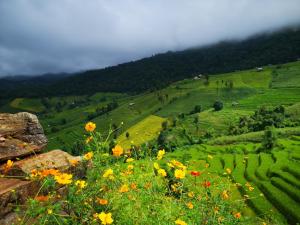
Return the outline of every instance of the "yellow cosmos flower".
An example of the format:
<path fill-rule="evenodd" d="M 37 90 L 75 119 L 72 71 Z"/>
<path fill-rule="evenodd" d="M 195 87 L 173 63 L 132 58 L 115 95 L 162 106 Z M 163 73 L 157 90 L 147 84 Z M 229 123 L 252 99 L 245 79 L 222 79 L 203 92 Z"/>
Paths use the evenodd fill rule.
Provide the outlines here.
<path fill-rule="evenodd" d="M 160 160 L 162 159 L 165 154 L 165 150 L 159 150 L 157 155 L 157 159 Z"/>
<path fill-rule="evenodd" d="M 131 165 L 129 165 L 126 167 L 130 170 L 133 170 L 134 168 L 134 166 L 130 164 Z"/>
<path fill-rule="evenodd" d="M 176 169 L 174 174 L 177 179 L 183 179 L 185 176 L 185 171 L 180 169 Z"/>
<path fill-rule="evenodd" d="M 195 206 L 191 203 L 193 202 L 189 202 L 185 205 L 190 209 L 193 209 L 194 207 Z"/>
<path fill-rule="evenodd" d="M 129 188 L 127 184 L 123 184 L 120 188 L 119 191 L 120 193 L 124 193 L 129 191 Z"/>
<path fill-rule="evenodd" d="M 229 198 L 229 195 L 227 190 L 224 190 L 222 193 L 222 198 L 225 200 Z"/>
<path fill-rule="evenodd" d="M 155 162 L 153 165 L 156 170 L 159 170 L 160 168 L 159 164 Z"/>
<path fill-rule="evenodd" d="M 11 169 L 13 165 L 14 164 L 12 160 L 7 160 L 7 162 L 4 166 L 4 173 L 5 173 Z"/>
<path fill-rule="evenodd" d="M 116 145 L 112 150 L 114 156 L 118 157 L 121 156 L 124 152 L 123 148 L 119 145 Z"/>
<path fill-rule="evenodd" d="M 212 159 L 213 159 L 213 156 L 212 155 L 208 155 L 207 158 Z"/>
<path fill-rule="evenodd" d="M 93 137 L 91 136 L 89 137 L 87 137 L 85 141 L 86 144 L 90 143 L 93 139 Z"/>
<path fill-rule="evenodd" d="M 194 192 L 188 192 L 188 197 L 190 198 L 194 198 L 195 195 Z"/>
<path fill-rule="evenodd" d="M 127 160 L 126 158 L 126 163 L 129 163 L 134 161 L 134 159 L 132 158 L 128 158 Z"/>
<path fill-rule="evenodd" d="M 96 124 L 92 122 L 88 122 L 85 126 L 85 130 L 88 132 L 93 132 L 95 130 L 96 126 Z"/>
<path fill-rule="evenodd" d="M 82 180 L 79 180 L 75 182 L 75 184 L 78 188 L 82 189 L 86 187 L 87 185 L 86 181 Z"/>
<path fill-rule="evenodd" d="M 114 174 L 112 169 L 108 169 L 104 172 L 103 177 L 103 178 L 107 178 L 112 180 L 113 179 L 114 179 L 113 173 Z"/>
<path fill-rule="evenodd" d="M 100 214 L 97 214 L 97 216 L 100 220 L 102 225 L 107 225 L 112 224 L 114 220 L 112 218 L 112 214 L 110 213 L 101 212 Z"/>
<path fill-rule="evenodd" d="M 72 183 L 72 179 L 73 175 L 71 174 L 64 173 L 57 175 L 54 177 L 57 183 L 65 185 L 68 184 Z"/>
<path fill-rule="evenodd" d="M 184 221 L 180 219 L 177 219 L 175 222 L 176 225 L 186 225 L 188 224 Z"/>
<path fill-rule="evenodd" d="M 165 177 L 167 176 L 167 174 L 165 170 L 163 169 L 158 169 L 157 172 L 160 176 Z"/>
<path fill-rule="evenodd" d="M 93 156 L 94 155 L 93 152 L 89 152 L 87 153 L 82 157 L 86 160 L 90 160 Z"/>
<path fill-rule="evenodd" d="M 226 172 L 227 174 L 231 174 L 232 172 L 230 168 L 226 168 Z"/>

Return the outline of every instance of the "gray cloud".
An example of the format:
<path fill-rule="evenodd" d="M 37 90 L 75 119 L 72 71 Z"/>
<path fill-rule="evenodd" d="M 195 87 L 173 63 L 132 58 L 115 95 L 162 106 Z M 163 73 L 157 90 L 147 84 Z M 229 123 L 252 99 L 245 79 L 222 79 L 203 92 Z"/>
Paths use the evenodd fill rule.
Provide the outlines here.
<path fill-rule="evenodd" d="M 144 57 L 156 53 L 171 50 L 180 50 L 185 48 L 213 43 L 225 39 L 240 39 L 262 31 L 270 31 L 288 25 L 300 22 L 300 0 L 190 0 L 186 1 L 178 0 L 55 0 L 48 1 L 31 0 L 0 0 L 0 76 L 16 74 L 37 74 L 49 72 L 71 72 L 94 68 L 99 68 Z"/>

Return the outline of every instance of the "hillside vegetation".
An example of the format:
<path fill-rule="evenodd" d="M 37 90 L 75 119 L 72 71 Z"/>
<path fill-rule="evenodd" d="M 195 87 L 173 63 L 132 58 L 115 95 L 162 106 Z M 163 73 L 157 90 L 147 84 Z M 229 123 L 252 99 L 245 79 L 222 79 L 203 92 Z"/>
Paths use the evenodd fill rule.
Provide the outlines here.
<path fill-rule="evenodd" d="M 88 184 L 82 188 L 74 183 L 69 185 L 70 193 L 79 192 L 78 196 L 67 195 L 65 203 L 72 208 L 68 222 L 82 224 L 81 217 L 92 224 L 99 222 L 99 212 L 110 213 L 115 223 L 140 224 L 162 224 L 199 224 L 203 223 L 214 224 L 299 224 L 300 195 L 300 61 L 284 64 L 264 66 L 262 70 L 252 69 L 185 79 L 171 84 L 163 89 L 135 94 L 101 92 L 90 95 L 71 95 L 62 97 L 42 98 L 16 98 L 1 106 L 1 111 L 16 111 L 29 110 L 38 114 L 49 139 L 49 148 L 61 148 L 78 156 L 92 151 L 95 157 L 87 157 L 85 163 L 91 166 L 84 181 Z M 99 133 L 82 129 L 89 120 L 93 122 Z M 109 169 L 114 170 L 114 179 L 100 179 Z M 89 200 L 98 197 L 110 202 L 102 205 Z M 56 220 L 51 216 L 40 216 L 41 222 L 48 219 Z M 67 207 L 62 201 L 57 209 L 52 207 L 55 212 L 59 212 L 59 207 Z M 51 200 L 43 208 L 45 212 L 52 204 Z M 85 206 L 73 207 L 81 202 L 86 202 Z M 60 223 L 64 221 L 63 217 L 56 216 Z M 28 215 L 35 215 L 34 209 Z M 92 165 L 87 162 L 93 160 Z M 50 177 L 52 184 L 54 178 Z M 200 215 L 199 211 L 206 213 Z"/>

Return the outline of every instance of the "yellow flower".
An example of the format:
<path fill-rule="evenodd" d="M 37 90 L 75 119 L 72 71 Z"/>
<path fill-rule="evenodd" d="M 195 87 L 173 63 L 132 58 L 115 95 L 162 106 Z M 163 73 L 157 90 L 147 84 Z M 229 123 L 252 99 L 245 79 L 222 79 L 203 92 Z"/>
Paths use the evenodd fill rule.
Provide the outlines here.
<path fill-rule="evenodd" d="M 128 185 L 124 184 L 120 187 L 119 191 L 120 193 L 124 193 L 129 191 L 129 189 Z"/>
<path fill-rule="evenodd" d="M 160 168 L 159 164 L 155 162 L 153 165 L 156 170 L 159 170 Z"/>
<path fill-rule="evenodd" d="M 213 156 L 212 155 L 208 155 L 207 158 L 212 159 L 213 159 Z"/>
<path fill-rule="evenodd" d="M 187 223 L 180 219 L 177 219 L 175 222 L 176 225 L 187 225 Z"/>
<path fill-rule="evenodd" d="M 48 209 L 47 212 L 50 216 L 53 212 L 53 210 L 52 209 Z"/>
<path fill-rule="evenodd" d="M 82 157 L 86 160 L 90 160 L 93 156 L 93 152 L 89 152 L 87 153 Z"/>
<path fill-rule="evenodd" d="M 163 169 L 158 169 L 158 171 L 157 171 L 160 176 L 165 177 L 167 176 L 167 174 L 165 170 Z"/>
<path fill-rule="evenodd" d="M 118 157 L 122 155 L 124 151 L 122 147 L 120 145 L 116 145 L 112 150 L 114 156 Z"/>
<path fill-rule="evenodd" d="M 190 198 L 194 198 L 195 194 L 194 196 L 194 192 L 188 192 L 188 197 Z"/>
<path fill-rule="evenodd" d="M 225 189 L 222 193 L 222 198 L 225 200 L 229 198 L 228 191 L 226 190 Z"/>
<path fill-rule="evenodd" d="M 110 213 L 101 212 L 101 213 L 96 216 L 100 219 L 102 225 L 108 225 L 113 223 L 112 214 Z"/>
<path fill-rule="evenodd" d="M 180 169 L 176 169 L 174 174 L 177 179 L 183 179 L 185 176 L 185 171 Z"/>
<path fill-rule="evenodd" d="M 130 164 L 131 165 L 129 165 L 126 167 L 130 170 L 133 170 L 134 166 Z"/>
<path fill-rule="evenodd" d="M 88 132 L 93 132 L 95 130 L 96 126 L 96 124 L 92 122 L 88 122 L 85 126 L 85 130 Z"/>
<path fill-rule="evenodd" d="M 107 178 L 112 180 L 113 178 L 114 180 L 113 171 L 112 169 L 108 169 L 104 172 L 103 177 L 103 178 Z"/>
<path fill-rule="evenodd" d="M 231 174 L 232 172 L 230 168 L 227 168 L 226 171 L 227 174 Z"/>
<path fill-rule="evenodd" d="M 248 187 L 249 191 L 253 191 L 255 189 L 251 186 Z"/>
<path fill-rule="evenodd" d="M 87 186 L 86 181 L 82 180 L 79 180 L 75 182 L 75 185 L 81 189 L 85 188 Z"/>
<path fill-rule="evenodd" d="M 185 205 L 190 209 L 193 209 L 194 207 L 195 206 L 191 203 L 193 202 L 189 202 Z"/>
<path fill-rule="evenodd" d="M 93 137 L 91 136 L 89 137 L 87 137 L 85 141 L 86 144 L 90 143 L 93 139 Z"/>
<path fill-rule="evenodd" d="M 57 175 L 54 177 L 57 183 L 65 185 L 65 184 L 69 184 L 72 183 L 72 179 L 73 175 L 71 174 L 63 173 L 58 175 Z"/>
<path fill-rule="evenodd" d="M 12 168 L 13 164 L 13 161 L 11 160 L 7 160 L 7 162 L 4 166 L 4 171 L 5 173 Z"/>
<path fill-rule="evenodd" d="M 157 159 L 160 160 L 162 159 L 165 154 L 165 150 L 159 150 L 157 155 Z"/>
<path fill-rule="evenodd" d="M 134 159 L 132 158 L 128 158 L 127 160 L 126 158 L 126 163 L 129 163 L 134 161 Z"/>

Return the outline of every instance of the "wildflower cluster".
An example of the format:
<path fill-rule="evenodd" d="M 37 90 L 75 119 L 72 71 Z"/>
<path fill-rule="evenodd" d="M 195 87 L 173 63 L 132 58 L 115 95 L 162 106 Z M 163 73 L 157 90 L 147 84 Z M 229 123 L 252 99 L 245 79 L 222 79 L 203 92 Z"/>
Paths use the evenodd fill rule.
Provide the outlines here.
<path fill-rule="evenodd" d="M 240 202 L 231 202 L 230 184 L 223 181 L 224 177 L 220 177 L 208 173 L 206 164 L 200 167 L 190 169 L 192 166 L 185 162 L 174 159 L 168 159 L 168 154 L 161 148 L 154 157 L 148 156 L 144 159 L 140 159 L 129 151 L 124 149 L 118 144 L 109 148 L 107 142 L 95 131 L 96 125 L 90 121 L 85 127 L 91 140 L 86 143 L 87 152 L 82 157 L 82 163 L 87 166 L 86 176 L 77 178 L 77 175 L 53 169 L 41 170 L 34 170 L 31 174 L 31 179 L 38 180 L 43 183 L 42 188 L 33 199 L 29 201 L 28 209 L 23 219 L 23 223 L 33 218 L 40 224 L 147 224 L 162 223 L 184 225 L 191 224 L 236 224 L 243 220 L 240 210 L 242 206 Z M 73 159 L 70 164 L 75 168 L 82 164 Z"/>

